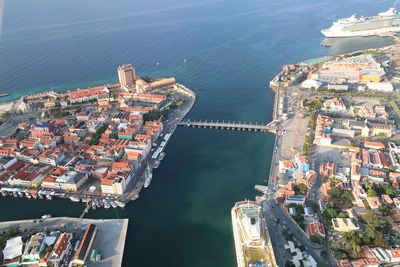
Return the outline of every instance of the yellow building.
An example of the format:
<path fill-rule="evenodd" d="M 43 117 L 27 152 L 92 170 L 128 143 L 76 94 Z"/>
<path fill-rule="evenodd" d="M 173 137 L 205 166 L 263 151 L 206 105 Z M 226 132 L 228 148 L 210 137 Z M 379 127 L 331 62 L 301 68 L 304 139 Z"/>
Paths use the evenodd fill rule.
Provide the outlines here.
<path fill-rule="evenodd" d="M 362 74 L 361 77 L 361 82 L 365 83 L 372 82 L 380 82 L 382 81 L 382 77 L 381 75 L 367 74 Z"/>
<path fill-rule="evenodd" d="M 342 232 L 347 232 L 352 231 L 359 230 L 359 227 L 357 223 L 354 218 L 333 218 L 332 220 L 332 224 L 334 228 L 335 231 Z"/>

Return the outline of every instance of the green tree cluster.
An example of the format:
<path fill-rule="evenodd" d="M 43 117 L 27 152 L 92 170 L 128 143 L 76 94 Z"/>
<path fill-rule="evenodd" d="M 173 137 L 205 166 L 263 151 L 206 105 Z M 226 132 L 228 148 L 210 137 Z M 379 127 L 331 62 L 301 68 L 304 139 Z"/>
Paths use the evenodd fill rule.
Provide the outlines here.
<path fill-rule="evenodd" d="M 387 248 L 388 244 L 384 237 L 384 234 L 388 233 L 388 226 L 386 222 L 381 219 L 379 213 L 375 212 L 370 212 L 364 217 L 365 225 L 365 231 L 352 231 L 344 233 L 342 237 L 339 240 L 339 242 L 332 243 L 332 247 L 337 251 L 343 251 L 347 257 L 354 258 L 360 257 L 361 247 L 365 245 L 372 246 L 377 246 Z"/>
<path fill-rule="evenodd" d="M 323 243 L 324 239 L 324 238 L 319 235 L 313 234 L 315 235 L 311 235 L 310 237 L 310 241 L 316 244 L 317 244 L 321 245 Z"/>
<path fill-rule="evenodd" d="M 294 186 L 294 190 L 296 194 L 301 195 L 305 195 L 307 193 L 308 189 L 308 187 L 306 185 L 302 184 L 297 184 Z"/>
<path fill-rule="evenodd" d="M 107 129 L 108 128 L 108 124 L 106 124 L 100 127 L 89 141 L 88 144 L 91 145 L 98 145 L 99 143 L 99 141 L 102 135 Z"/>
<path fill-rule="evenodd" d="M 165 109 L 161 111 L 157 109 L 154 109 L 144 114 L 143 115 L 143 120 L 144 122 L 151 121 L 157 121 L 161 119 L 162 121 L 166 120 L 168 116 L 170 111 L 169 109 Z"/>

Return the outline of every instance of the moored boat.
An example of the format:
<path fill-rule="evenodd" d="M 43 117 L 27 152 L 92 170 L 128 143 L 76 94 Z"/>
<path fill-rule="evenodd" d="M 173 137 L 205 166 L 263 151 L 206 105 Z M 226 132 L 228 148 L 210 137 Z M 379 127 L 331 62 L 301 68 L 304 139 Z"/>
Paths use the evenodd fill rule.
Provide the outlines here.
<path fill-rule="evenodd" d="M 244 201 L 240 202 L 237 202 L 231 211 L 233 231 L 234 237 L 237 262 L 238 267 L 249 267 L 253 266 L 262 267 L 273 267 L 277 266 L 275 257 L 264 216 L 260 205 L 253 201 Z"/>
<path fill-rule="evenodd" d="M 75 202 L 79 202 L 82 200 L 78 197 L 74 196 L 71 196 L 69 197 L 71 201 Z"/>
<path fill-rule="evenodd" d="M 118 206 L 114 201 L 110 201 L 110 205 L 114 208 L 117 208 Z"/>
<path fill-rule="evenodd" d="M 124 208 L 126 204 L 124 203 L 126 202 L 118 201 L 116 199 L 115 203 L 119 206 L 118 207 Z"/>
<path fill-rule="evenodd" d="M 144 184 L 144 188 L 147 188 L 150 184 L 152 180 L 153 175 L 149 167 L 149 165 L 147 165 L 146 179 Z"/>

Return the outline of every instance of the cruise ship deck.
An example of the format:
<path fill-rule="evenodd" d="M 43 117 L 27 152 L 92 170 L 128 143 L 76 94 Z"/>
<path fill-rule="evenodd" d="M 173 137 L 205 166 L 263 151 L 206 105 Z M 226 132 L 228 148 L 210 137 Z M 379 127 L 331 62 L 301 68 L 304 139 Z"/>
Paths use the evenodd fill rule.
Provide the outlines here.
<path fill-rule="evenodd" d="M 271 242 L 261 208 L 256 202 L 250 201 L 237 202 L 231 212 L 236 252 L 238 267 L 262 267 L 277 266 Z"/>

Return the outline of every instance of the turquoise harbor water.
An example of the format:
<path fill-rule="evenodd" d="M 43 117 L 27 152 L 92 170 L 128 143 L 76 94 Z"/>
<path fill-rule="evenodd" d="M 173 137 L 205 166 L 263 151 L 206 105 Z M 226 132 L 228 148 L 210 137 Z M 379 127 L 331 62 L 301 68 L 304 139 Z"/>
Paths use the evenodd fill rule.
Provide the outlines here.
<path fill-rule="evenodd" d="M 290 0 L 177 0 L 163 1 L 159 0 L 135 1 L 78 0 L 74 1 L 58 0 L 5 0 L 3 26 L 0 44 L 0 92 L 13 92 L 12 98 L 28 93 L 52 89 L 59 90 L 102 84 L 116 80 L 116 66 L 129 62 L 137 67 L 139 74 L 160 77 L 173 76 L 198 94 L 198 100 L 187 118 L 267 122 L 271 119 L 273 96 L 267 85 L 282 65 L 333 54 L 390 44 L 390 40 L 383 38 L 363 38 L 348 40 L 335 40 L 330 48 L 319 46 L 323 39 L 318 30 L 330 26 L 332 21 L 355 12 L 368 16 L 387 9 L 394 1 L 352 0 L 347 1 L 313 0 L 308 1 Z M 255 198 L 254 184 L 263 182 L 267 177 L 273 144 L 273 135 L 260 133 L 227 132 L 202 129 L 178 128 L 166 150 L 166 157 L 154 174 L 151 186 L 142 192 L 139 199 L 122 210 L 98 210 L 89 213 L 88 217 L 97 218 L 125 217 L 130 219 L 123 266 L 228 266 L 236 265 L 230 218 L 230 209 L 236 201 Z M 0 221 L 38 217 L 49 212 L 55 216 L 79 216 L 84 206 L 64 200 L 47 201 L 16 199 L 0 199 Z"/>

